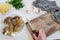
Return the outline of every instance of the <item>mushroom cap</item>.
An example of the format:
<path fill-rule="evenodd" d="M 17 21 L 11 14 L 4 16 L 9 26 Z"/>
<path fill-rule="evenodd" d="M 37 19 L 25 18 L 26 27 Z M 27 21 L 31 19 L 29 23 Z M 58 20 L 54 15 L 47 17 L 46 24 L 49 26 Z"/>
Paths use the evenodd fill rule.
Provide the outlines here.
<path fill-rule="evenodd" d="M 15 16 L 14 19 L 18 18 L 19 19 L 21 18 L 19 16 Z"/>
<path fill-rule="evenodd" d="M 24 23 L 23 20 L 18 20 L 17 23 L 18 26 L 23 26 Z"/>
<path fill-rule="evenodd" d="M 8 23 L 11 22 L 12 17 L 6 17 L 6 20 L 5 18 L 4 23 Z"/>

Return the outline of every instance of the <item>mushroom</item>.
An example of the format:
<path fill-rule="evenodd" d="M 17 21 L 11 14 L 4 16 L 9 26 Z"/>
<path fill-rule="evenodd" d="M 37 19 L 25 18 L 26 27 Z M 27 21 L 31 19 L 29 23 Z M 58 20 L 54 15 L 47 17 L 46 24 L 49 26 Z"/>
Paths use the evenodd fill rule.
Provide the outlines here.
<path fill-rule="evenodd" d="M 5 23 L 9 24 L 11 21 L 11 17 L 7 17 L 4 21 L 4 23 Z"/>
<path fill-rule="evenodd" d="M 23 20 L 21 20 L 19 16 L 14 16 L 16 17 L 11 18 L 13 17 L 7 17 L 4 21 L 4 23 L 8 24 L 8 28 L 4 28 L 3 34 L 5 34 L 5 32 L 8 31 L 7 35 L 13 36 L 12 35 L 12 33 L 16 32 L 20 29 L 22 29 L 19 27 L 23 26 L 23 22 L 24 24 Z M 8 29 L 9 30 L 7 30 L 7 29 Z"/>
<path fill-rule="evenodd" d="M 14 32 L 16 32 L 22 27 L 24 23 L 23 20 L 19 19 L 16 23 L 16 25 L 14 27 Z"/>
<path fill-rule="evenodd" d="M 17 20 L 16 21 L 20 19 L 20 17 L 19 16 L 15 16 L 13 19 Z"/>
<path fill-rule="evenodd" d="M 1 33 L 6 34 L 9 30 L 9 26 L 8 28 L 7 26 L 3 28 L 3 32 Z"/>
<path fill-rule="evenodd" d="M 9 31 L 12 32 L 13 32 L 13 30 L 14 26 L 11 21 L 12 18 L 11 17 L 7 17 L 4 21 L 4 23 L 5 23 L 9 25 Z"/>
<path fill-rule="evenodd" d="M 20 19 L 20 17 L 18 16 L 13 17 L 16 18 Z"/>
<path fill-rule="evenodd" d="M 21 20 L 18 20 L 16 25 L 21 26 L 24 24 L 23 20 L 19 19 Z"/>
<path fill-rule="evenodd" d="M 17 32 L 19 27 L 16 25 L 14 28 L 14 32 Z"/>
<path fill-rule="evenodd" d="M 16 25 L 16 22 L 21 18 L 18 16 L 14 16 L 16 17 L 12 18 L 12 24 L 15 25 Z"/>

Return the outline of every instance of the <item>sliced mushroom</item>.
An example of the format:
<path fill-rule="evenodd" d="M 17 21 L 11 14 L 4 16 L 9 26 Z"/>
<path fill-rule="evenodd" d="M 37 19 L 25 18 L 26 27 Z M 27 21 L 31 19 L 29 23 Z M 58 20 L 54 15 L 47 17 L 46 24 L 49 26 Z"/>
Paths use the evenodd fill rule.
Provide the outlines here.
<path fill-rule="evenodd" d="M 24 22 L 20 19 L 16 22 L 16 25 L 14 27 L 14 32 L 15 32 L 19 31 L 22 26 L 23 26 Z"/>
<path fill-rule="evenodd" d="M 7 17 L 4 21 L 4 23 L 10 23 L 11 22 L 11 18 L 13 17 Z"/>
<path fill-rule="evenodd" d="M 21 20 L 18 20 L 16 25 L 21 26 L 25 23 Z"/>
<path fill-rule="evenodd" d="M 11 20 L 13 25 L 16 25 L 16 21 L 17 21 L 21 18 L 18 16 L 14 16 L 16 17 L 12 18 L 12 20 Z"/>
<path fill-rule="evenodd" d="M 3 32 L 1 33 L 6 34 L 7 34 L 8 30 L 9 32 L 9 26 L 8 28 L 7 26 L 3 28 Z"/>

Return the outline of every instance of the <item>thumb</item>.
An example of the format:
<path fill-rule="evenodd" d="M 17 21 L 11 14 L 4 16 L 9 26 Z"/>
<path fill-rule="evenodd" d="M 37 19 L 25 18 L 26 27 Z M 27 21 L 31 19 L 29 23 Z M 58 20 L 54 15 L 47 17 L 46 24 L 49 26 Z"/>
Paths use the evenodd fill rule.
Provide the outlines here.
<path fill-rule="evenodd" d="M 35 34 L 33 34 L 33 38 L 36 40 L 38 39 Z"/>

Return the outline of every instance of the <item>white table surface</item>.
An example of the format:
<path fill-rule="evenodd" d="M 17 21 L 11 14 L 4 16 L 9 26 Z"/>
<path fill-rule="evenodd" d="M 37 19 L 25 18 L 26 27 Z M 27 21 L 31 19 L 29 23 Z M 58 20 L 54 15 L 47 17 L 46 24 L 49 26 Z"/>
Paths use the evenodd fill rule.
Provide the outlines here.
<path fill-rule="evenodd" d="M 9 14 L 3 15 L 0 14 L 0 19 L 1 17 L 0 22 L 0 40 L 33 40 L 26 26 L 24 26 L 23 30 L 16 35 L 17 36 L 11 37 L 5 36 L 1 34 L 2 27 L 2 23 L 1 23 L 3 18 L 10 14 L 17 14 L 21 16 L 23 19 L 25 23 L 27 21 L 26 18 L 30 20 L 31 20 L 45 13 L 44 11 L 40 11 L 40 13 L 36 13 L 36 12 L 32 10 L 31 5 L 31 4 L 33 0 L 28 0 L 30 1 L 26 0 L 23 0 L 23 1 L 25 5 L 25 7 L 20 10 L 15 10 L 12 6 L 11 9 L 8 13 Z M 47 40 L 60 39 L 60 35 L 58 30 L 57 32 L 54 33 L 48 37 L 47 36 Z M 55 0 L 57 4 L 60 8 L 59 4 L 60 6 L 60 4 L 59 0 Z M 3 3 L 8 0 L 0 0 L 0 3 Z M 27 15 L 25 11 L 25 10 L 29 10 L 29 13 Z"/>

